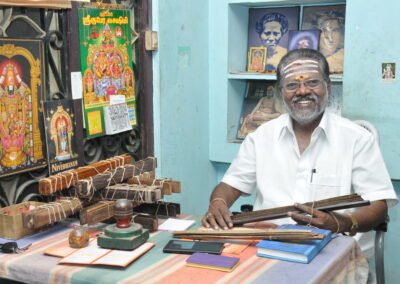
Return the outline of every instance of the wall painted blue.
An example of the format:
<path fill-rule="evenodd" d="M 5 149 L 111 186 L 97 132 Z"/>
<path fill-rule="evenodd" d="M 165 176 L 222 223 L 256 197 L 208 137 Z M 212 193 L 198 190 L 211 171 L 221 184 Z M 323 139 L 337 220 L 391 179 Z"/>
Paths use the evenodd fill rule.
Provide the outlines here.
<path fill-rule="evenodd" d="M 397 80 L 391 84 L 382 82 L 381 64 L 387 62 L 395 62 L 400 68 L 400 40 L 398 40 L 398 29 L 400 22 L 398 11 L 400 11 L 400 2 L 396 0 L 387 0 L 383 2 L 378 0 L 365 1 L 361 0 L 347 1 L 346 32 L 345 74 L 343 85 L 343 115 L 355 119 L 365 119 L 373 123 L 377 128 L 380 135 L 381 148 L 392 179 L 400 179 L 400 149 L 399 145 L 400 135 L 400 117 L 399 110 L 400 100 L 399 69 L 397 69 Z"/>
<path fill-rule="evenodd" d="M 183 212 L 202 214 L 206 211 L 210 194 L 215 185 L 216 175 L 214 168 L 208 158 L 209 128 L 208 130 L 209 112 L 208 104 L 209 98 L 209 60 L 208 45 L 209 41 L 208 26 L 208 8 L 207 1 L 189 0 L 170 0 L 166 1 L 153 1 L 153 19 L 159 34 L 159 48 L 154 57 L 154 100 L 155 124 L 155 155 L 159 161 L 157 177 L 170 177 L 182 182 L 182 193 L 167 196 L 166 200 L 180 202 Z"/>

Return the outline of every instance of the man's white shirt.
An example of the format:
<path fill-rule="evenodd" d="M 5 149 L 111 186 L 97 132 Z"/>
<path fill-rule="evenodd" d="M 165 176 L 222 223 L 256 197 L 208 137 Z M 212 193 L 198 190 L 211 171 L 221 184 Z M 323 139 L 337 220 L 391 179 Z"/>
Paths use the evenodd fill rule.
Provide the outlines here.
<path fill-rule="evenodd" d="M 221 181 L 226 183 L 246 194 L 256 191 L 255 210 L 291 205 L 295 202 L 301 203 L 355 193 L 370 201 L 386 199 L 389 207 L 395 205 L 398 201 L 378 145 L 371 133 L 347 119 L 338 116 L 326 110 L 319 125 L 313 132 L 309 145 L 301 155 L 294 133 L 291 120 L 287 113 L 262 125 L 254 132 L 248 135 L 241 146 L 238 154 Z M 355 235 L 368 258 L 373 247 L 372 232 Z M 290 218 L 273 220 L 278 224 L 293 222 Z"/>

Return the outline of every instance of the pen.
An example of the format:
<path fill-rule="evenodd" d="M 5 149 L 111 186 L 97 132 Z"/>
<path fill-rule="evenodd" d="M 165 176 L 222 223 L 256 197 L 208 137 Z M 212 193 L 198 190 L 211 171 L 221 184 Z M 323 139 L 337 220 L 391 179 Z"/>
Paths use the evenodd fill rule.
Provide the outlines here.
<path fill-rule="evenodd" d="M 311 182 L 312 184 L 313 179 L 313 175 L 316 173 L 316 169 L 315 168 L 311 170 L 310 184 Z"/>

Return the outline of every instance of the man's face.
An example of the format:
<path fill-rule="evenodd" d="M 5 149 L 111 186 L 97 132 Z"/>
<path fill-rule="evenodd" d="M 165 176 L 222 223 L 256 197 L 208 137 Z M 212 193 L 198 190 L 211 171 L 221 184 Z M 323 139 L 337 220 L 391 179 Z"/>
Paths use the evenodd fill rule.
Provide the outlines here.
<path fill-rule="evenodd" d="M 325 21 L 321 24 L 321 40 L 320 38 L 321 49 L 322 49 L 333 52 L 342 44 L 342 31 L 338 21 L 339 20 L 333 19 Z"/>
<path fill-rule="evenodd" d="M 276 46 L 279 42 L 282 36 L 281 28 L 281 24 L 279 22 L 273 21 L 272 22 L 268 22 L 264 24 L 264 31 L 261 33 L 260 37 L 264 44 L 268 47 L 275 48 Z"/>
<path fill-rule="evenodd" d="M 327 84 L 320 73 L 311 73 L 303 72 L 305 73 L 290 76 L 282 81 L 282 87 L 281 89 L 285 107 L 291 118 L 301 125 L 304 125 L 312 122 L 319 118 L 326 108 L 328 101 L 328 88 Z M 292 86 L 296 86 L 298 83 L 298 87 L 292 90 Z"/>
<path fill-rule="evenodd" d="M 302 39 L 300 40 L 299 40 L 298 44 L 298 48 L 310 48 L 310 43 L 308 39 Z"/>

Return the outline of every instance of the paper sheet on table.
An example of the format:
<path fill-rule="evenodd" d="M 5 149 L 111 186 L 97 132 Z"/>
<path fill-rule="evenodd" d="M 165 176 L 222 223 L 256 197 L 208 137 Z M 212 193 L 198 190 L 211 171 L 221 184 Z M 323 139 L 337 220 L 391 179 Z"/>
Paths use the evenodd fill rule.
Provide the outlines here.
<path fill-rule="evenodd" d="M 195 220 L 185 220 L 179 219 L 169 218 L 158 227 L 158 230 L 165 231 L 181 231 L 185 230 L 190 227 L 195 223 Z"/>

